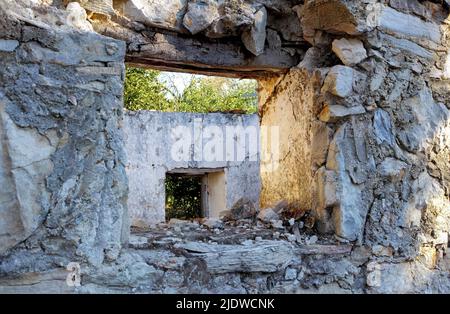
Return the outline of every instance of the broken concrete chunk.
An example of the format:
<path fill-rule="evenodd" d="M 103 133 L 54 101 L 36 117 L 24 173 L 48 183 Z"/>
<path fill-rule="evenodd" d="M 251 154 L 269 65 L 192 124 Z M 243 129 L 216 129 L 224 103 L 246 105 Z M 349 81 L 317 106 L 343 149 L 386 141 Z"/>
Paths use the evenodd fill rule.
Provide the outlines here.
<path fill-rule="evenodd" d="M 273 211 L 278 214 L 279 214 L 288 208 L 289 204 L 288 201 L 284 200 L 279 200 L 273 207 Z"/>
<path fill-rule="evenodd" d="M 319 238 L 315 235 L 312 236 L 307 239 L 306 240 L 306 244 L 311 245 L 313 245 L 317 243 L 318 239 Z"/>
<path fill-rule="evenodd" d="M 250 200 L 245 199 L 241 199 L 230 209 L 232 210 L 228 211 L 224 218 L 224 220 L 231 220 L 250 219 L 255 218 L 255 217 L 257 213 L 255 206 Z"/>
<path fill-rule="evenodd" d="M 243 42 L 245 46 L 250 52 L 256 56 L 261 55 L 264 51 L 266 39 L 267 11 L 264 7 L 258 11 L 255 15 L 255 19 L 253 24 L 250 30 L 244 32 L 241 37 Z"/>
<path fill-rule="evenodd" d="M 175 227 L 184 228 L 195 228 L 199 226 L 198 222 L 194 221 L 183 220 L 179 219 L 173 218 L 169 221 L 168 225 L 175 228 Z"/>
<path fill-rule="evenodd" d="M 201 32 L 208 28 L 216 19 L 219 19 L 218 4 L 215 0 L 194 0 L 188 4 L 187 12 L 184 17 L 183 24 L 192 34 L 196 34 Z"/>
<path fill-rule="evenodd" d="M 325 80 L 324 84 L 322 88 L 322 92 L 328 92 L 332 94 L 343 98 L 348 96 L 353 92 L 354 70 L 351 68 L 346 66 L 338 65 L 331 68 Z"/>
<path fill-rule="evenodd" d="M 214 229 L 218 228 L 219 229 L 223 228 L 223 223 L 220 219 L 214 218 L 206 218 L 201 221 L 201 223 L 204 227 L 205 226 L 210 229 Z"/>
<path fill-rule="evenodd" d="M 271 223 L 272 228 L 277 229 L 284 229 L 283 223 L 282 220 L 272 220 Z"/>
<path fill-rule="evenodd" d="M 332 44 L 332 49 L 333 51 L 345 65 L 350 66 L 356 65 L 362 61 L 367 58 L 367 53 L 362 42 L 360 40 L 349 38 L 350 39 L 344 38 L 338 40 L 334 40 Z"/>
<path fill-rule="evenodd" d="M 341 118 L 346 117 L 351 115 L 355 115 L 362 114 L 366 112 L 365 108 L 361 105 L 359 105 L 352 107 L 347 107 L 340 105 L 327 105 L 322 111 L 319 116 L 319 119 L 324 122 L 334 122 Z"/>

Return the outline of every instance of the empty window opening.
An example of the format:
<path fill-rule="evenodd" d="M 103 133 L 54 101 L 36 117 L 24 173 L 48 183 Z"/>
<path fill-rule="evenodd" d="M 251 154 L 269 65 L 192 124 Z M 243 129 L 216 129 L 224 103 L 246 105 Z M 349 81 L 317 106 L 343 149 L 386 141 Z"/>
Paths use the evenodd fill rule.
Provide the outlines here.
<path fill-rule="evenodd" d="M 124 123 L 126 148 L 129 156 L 127 167 L 130 188 L 128 202 L 131 225 L 151 228 L 171 219 L 190 220 L 200 218 L 220 218 L 223 212 L 230 209 L 237 200 L 247 196 L 245 192 L 255 190 L 247 185 L 254 184 L 259 188 L 259 155 L 249 152 L 247 157 L 247 147 L 259 147 L 258 88 L 258 80 L 244 79 L 176 72 L 168 72 L 145 68 L 128 64 L 126 68 L 124 95 Z M 235 187 L 240 184 L 236 178 L 239 174 L 236 168 L 243 169 L 255 180 L 248 180 L 242 189 Z M 255 204 L 259 202 L 259 191 L 257 196 L 253 194 L 249 196 Z M 254 134 L 252 143 L 248 143 L 249 134 Z M 257 161 L 258 167 L 249 166 Z"/>
<path fill-rule="evenodd" d="M 257 81 L 248 79 L 238 79 L 222 77 L 197 75 L 185 73 L 167 72 L 127 66 L 124 95 L 125 108 L 130 111 L 147 110 L 170 112 L 185 112 L 208 113 L 219 112 L 241 114 L 252 114 L 257 112 Z"/>
<path fill-rule="evenodd" d="M 184 172 L 167 173 L 165 182 L 166 198 L 166 220 L 174 219 L 189 220 L 200 218 L 218 218 L 226 208 L 226 185 L 225 174 L 223 170 L 184 170 Z"/>

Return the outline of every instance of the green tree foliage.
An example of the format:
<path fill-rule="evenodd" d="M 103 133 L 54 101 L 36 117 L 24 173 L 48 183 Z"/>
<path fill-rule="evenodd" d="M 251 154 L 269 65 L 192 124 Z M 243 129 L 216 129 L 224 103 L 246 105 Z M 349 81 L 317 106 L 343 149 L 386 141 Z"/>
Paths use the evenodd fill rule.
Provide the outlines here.
<path fill-rule="evenodd" d="M 135 111 L 138 110 L 158 110 L 162 111 L 171 106 L 169 104 L 166 98 L 166 87 L 162 83 L 158 81 L 159 71 L 148 70 L 139 68 L 134 68 L 128 67 L 126 70 L 126 75 L 124 95 L 124 103 L 126 109 Z"/>
<path fill-rule="evenodd" d="M 180 219 L 189 219 L 201 217 L 201 176 L 194 176 L 168 175 L 165 182 L 166 190 L 166 219 L 169 220 L 173 218 Z"/>
<path fill-rule="evenodd" d="M 257 103 L 256 82 L 251 80 L 244 80 L 230 79 L 218 77 L 206 77 L 192 76 L 184 90 L 180 93 L 174 84 L 169 84 L 158 79 L 160 72 L 151 70 L 139 69 L 128 67 L 126 72 L 125 93 L 125 107 L 129 110 L 154 110 L 174 112 L 197 112 L 201 113 L 214 112 L 222 112 L 253 113 L 257 112 Z"/>

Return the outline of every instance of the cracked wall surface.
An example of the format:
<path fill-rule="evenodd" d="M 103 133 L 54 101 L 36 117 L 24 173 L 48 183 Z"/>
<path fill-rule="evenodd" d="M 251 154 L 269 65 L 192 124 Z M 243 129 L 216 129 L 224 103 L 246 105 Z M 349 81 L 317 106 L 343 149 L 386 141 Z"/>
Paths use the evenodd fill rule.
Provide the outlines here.
<path fill-rule="evenodd" d="M 93 33 L 81 33 L 64 24 L 68 14 L 49 7 L 40 12 L 41 20 L 34 20 L 33 11 L 25 11 L 15 3 L 1 2 L 0 48 L 1 78 L 0 105 L 2 186 L 1 199 L 2 209 L 1 213 L 2 229 L 0 254 L 8 254 L 2 256 L 0 270 L 2 274 L 17 270 L 41 270 L 72 260 L 84 260 L 94 264 L 100 264 L 106 259 L 116 259 L 127 231 L 122 232 L 126 210 L 127 179 L 125 174 L 122 138 L 119 122 L 122 118 L 122 97 L 125 45 L 121 42 Z"/>

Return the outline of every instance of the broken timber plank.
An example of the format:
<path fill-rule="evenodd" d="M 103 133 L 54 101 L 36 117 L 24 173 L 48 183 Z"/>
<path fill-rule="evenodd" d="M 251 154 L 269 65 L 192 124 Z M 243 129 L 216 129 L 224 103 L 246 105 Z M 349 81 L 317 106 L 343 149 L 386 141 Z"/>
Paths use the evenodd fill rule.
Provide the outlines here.
<path fill-rule="evenodd" d="M 243 78 L 257 78 L 283 74 L 287 72 L 301 61 L 299 55 L 292 56 L 283 50 L 276 50 L 267 48 L 265 53 L 256 57 L 247 52 L 239 41 L 231 40 L 215 40 L 198 37 L 191 37 L 168 32 L 167 33 L 145 30 L 141 33 L 135 32 L 131 28 L 122 26 L 116 23 L 94 24 L 96 31 L 106 36 L 126 41 L 128 48 L 126 60 L 129 64 L 154 69 L 196 73 L 201 74 Z"/>

